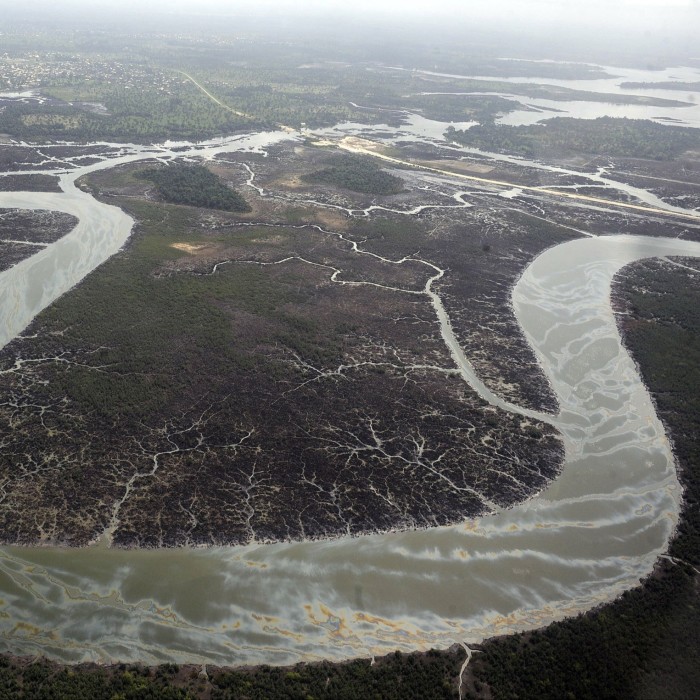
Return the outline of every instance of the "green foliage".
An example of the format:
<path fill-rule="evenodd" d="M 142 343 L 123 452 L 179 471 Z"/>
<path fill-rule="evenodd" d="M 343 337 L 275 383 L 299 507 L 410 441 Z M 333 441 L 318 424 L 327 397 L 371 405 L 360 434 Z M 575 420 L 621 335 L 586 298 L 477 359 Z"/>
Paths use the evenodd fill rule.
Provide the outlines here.
<path fill-rule="evenodd" d="M 0 667 L 0 700 L 190 700 L 196 696 L 185 688 L 175 687 L 158 676 L 153 677 L 148 669 L 122 670 L 109 671 L 100 669 L 75 670 L 44 662 L 36 662 L 22 666 L 4 659 L 4 663 Z"/>
<path fill-rule="evenodd" d="M 661 125 L 645 120 L 604 117 L 591 120 L 557 117 L 535 125 L 515 126 L 496 124 L 484 124 L 465 130 L 448 129 L 447 136 L 458 143 L 483 150 L 518 154 L 532 157 L 546 154 L 575 153 L 646 158 L 662 160 L 674 158 L 687 150 L 700 148 L 700 129 Z"/>
<path fill-rule="evenodd" d="M 242 698 L 249 700 L 271 700 L 277 698 L 328 700 L 425 700 L 452 699 L 457 697 L 457 678 L 464 653 L 459 650 L 427 655 L 395 653 L 380 659 L 372 666 L 368 660 L 358 660 L 342 664 L 299 664 L 292 669 L 263 667 L 241 671 L 226 671 L 214 676 L 212 700 L 231 700 Z"/>
<path fill-rule="evenodd" d="M 388 195 L 400 193 L 404 189 L 402 179 L 385 172 L 369 157 L 350 155 L 343 155 L 331 159 L 328 167 L 304 176 L 301 178 L 308 182 L 323 184 L 329 184 L 367 194 Z"/>
<path fill-rule="evenodd" d="M 176 164 L 161 168 L 144 170 L 138 175 L 156 184 L 159 193 L 166 202 L 204 208 L 215 209 L 234 212 L 245 212 L 250 211 L 250 207 L 240 194 L 224 185 L 218 177 L 202 165 Z"/>
<path fill-rule="evenodd" d="M 184 256 L 172 245 L 184 241 L 194 245 L 200 241 L 186 213 L 169 205 L 158 205 L 128 200 L 128 210 L 141 222 L 142 235 L 136 235 L 125 254 L 113 257 L 100 268 L 99 276 L 90 275 L 67 297 L 62 298 L 46 310 L 42 318 L 47 328 L 70 328 L 61 341 L 76 352 L 86 344 L 102 348 L 94 358 L 100 364 L 119 369 L 115 372 L 96 372 L 77 366 L 56 375 L 57 385 L 84 411 L 111 421 L 143 420 L 197 392 L 217 392 L 221 378 L 236 376 L 241 370 L 274 373 L 276 367 L 263 354 L 252 352 L 247 338 L 238 333 L 229 316 L 231 308 L 270 320 L 276 329 L 274 339 L 298 351 L 310 351 L 312 358 L 324 353 L 337 354 L 336 340 L 324 329 L 315 329 L 284 309 L 305 299 L 298 280 L 290 271 L 273 282 L 264 268 L 247 265 L 223 265 L 215 275 L 156 274 L 167 261 Z M 248 244 L 261 232 L 252 226 L 225 233 L 227 243 Z"/>
<path fill-rule="evenodd" d="M 141 143 L 172 139 L 197 140 L 251 128 L 271 128 L 279 124 L 317 128 L 345 121 L 399 125 L 406 110 L 435 120 L 492 122 L 498 114 L 514 110 L 519 104 L 498 94 L 514 94 L 554 100 L 583 100 L 630 104 L 685 104 L 643 96 L 593 93 L 548 84 L 442 77 L 438 83 L 427 83 L 420 73 L 378 68 L 378 64 L 415 66 L 465 75 L 586 77 L 605 75 L 599 68 L 577 64 L 535 64 L 477 57 L 462 44 L 434 46 L 411 41 L 403 47 L 393 41 L 376 43 L 368 33 L 369 45 L 352 33 L 332 37 L 326 30 L 303 38 L 296 23 L 286 39 L 280 39 L 281 27 L 274 26 L 274 40 L 261 40 L 260 27 L 247 34 L 237 25 L 235 34 L 225 38 L 217 28 L 204 39 L 183 34 L 121 33 L 112 25 L 109 32 L 23 32 L 3 34 L 3 53 L 0 57 L 0 89 L 19 90 L 31 87 L 52 98 L 43 105 L 14 103 L 3 105 L 3 132 L 24 139 L 116 140 Z M 184 69 L 223 104 L 218 104 L 182 75 Z M 430 87 L 446 94 L 425 94 Z M 376 66 L 368 70 L 368 54 Z"/>
<path fill-rule="evenodd" d="M 625 593 L 620 600 L 595 612 L 552 625 L 534 633 L 503 637 L 486 644 L 472 670 L 480 681 L 489 685 L 497 698 L 607 698 L 630 698 L 638 696 L 639 679 L 673 629 L 676 613 L 685 611 L 693 616 L 688 624 L 698 623 L 693 613 L 694 599 L 692 577 L 681 568 L 675 568 L 662 578 L 653 578 L 642 588 Z"/>
<path fill-rule="evenodd" d="M 43 661 L 22 665 L 0 656 L 0 700 L 191 700 L 195 698 L 219 700 L 452 700 L 457 697 L 457 679 L 463 655 L 461 650 L 438 653 L 404 655 L 398 652 L 380 659 L 372 666 L 368 660 L 357 660 L 342 664 L 300 664 L 291 669 L 265 666 L 244 670 L 213 672 L 210 683 L 201 681 L 195 667 L 179 668 L 170 664 L 154 669 L 135 666 L 104 669 L 94 668 L 74 669 Z"/>

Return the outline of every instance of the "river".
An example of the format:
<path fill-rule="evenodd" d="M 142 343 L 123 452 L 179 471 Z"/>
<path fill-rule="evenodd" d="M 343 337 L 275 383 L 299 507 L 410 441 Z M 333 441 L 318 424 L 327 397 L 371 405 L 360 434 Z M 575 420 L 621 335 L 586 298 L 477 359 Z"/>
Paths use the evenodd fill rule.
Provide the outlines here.
<path fill-rule="evenodd" d="M 566 442 L 566 464 L 560 477 L 535 499 L 497 514 L 449 527 L 332 540 L 201 549 L 123 551 L 100 546 L 82 549 L 5 547 L 0 550 L 0 634 L 4 651 L 20 654 L 42 654 L 68 661 L 163 661 L 232 664 L 283 663 L 324 658 L 339 659 L 477 641 L 494 634 L 533 628 L 612 599 L 647 574 L 665 547 L 677 521 L 680 492 L 670 447 L 633 362 L 621 345 L 609 302 L 610 280 L 623 265 L 649 256 L 700 256 L 700 244 L 676 239 L 611 236 L 578 239 L 543 252 L 527 269 L 512 293 L 517 316 L 559 399 L 562 412 L 554 419 Z M 0 307 L 7 324 L 2 344 L 22 331 L 31 318 L 125 244 L 132 221 L 118 209 L 99 202 L 74 186 L 79 175 L 122 162 L 188 155 L 208 157 L 223 151 L 265 152 L 265 147 L 295 135 L 273 132 L 189 147 L 186 151 L 129 147 L 122 155 L 60 175 L 64 194 L 0 193 L 0 207 L 47 208 L 74 214 L 81 222 L 72 233 L 0 275 Z"/>

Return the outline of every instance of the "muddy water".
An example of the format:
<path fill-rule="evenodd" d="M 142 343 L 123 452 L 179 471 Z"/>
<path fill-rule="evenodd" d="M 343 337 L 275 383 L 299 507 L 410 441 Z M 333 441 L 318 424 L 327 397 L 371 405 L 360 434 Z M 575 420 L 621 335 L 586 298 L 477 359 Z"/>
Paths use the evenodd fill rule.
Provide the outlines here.
<path fill-rule="evenodd" d="M 122 551 L 99 547 L 76 550 L 53 548 L 2 548 L 0 557 L 0 649 L 21 654 L 43 654 L 70 661 L 93 660 L 188 661 L 227 664 L 292 662 L 300 659 L 343 658 L 476 641 L 496 633 L 536 627 L 614 597 L 649 572 L 657 555 L 664 549 L 677 519 L 679 490 L 669 445 L 631 360 L 620 345 L 609 303 L 609 280 L 622 265 L 647 256 L 700 255 L 700 243 L 623 236 L 577 240 L 546 251 L 527 269 L 512 295 L 518 316 L 552 383 L 563 409 L 556 419 L 566 441 L 567 459 L 562 476 L 537 498 L 505 512 L 452 527 L 327 541 L 192 550 Z M 81 217 L 81 225 L 69 236 L 0 275 L 2 313 L 10 325 L 6 337 L 21 331 L 30 318 L 122 244 L 130 223 L 124 215 L 78 191 L 72 184 L 79 172 L 63 176 L 64 194 L 0 194 L 0 205 L 64 210 Z M 257 150 L 289 135 L 270 134 L 192 148 L 186 154 L 206 156 L 225 150 Z M 119 161 L 110 160 L 81 172 L 148 157 L 169 157 L 168 149 L 132 150 Z"/>

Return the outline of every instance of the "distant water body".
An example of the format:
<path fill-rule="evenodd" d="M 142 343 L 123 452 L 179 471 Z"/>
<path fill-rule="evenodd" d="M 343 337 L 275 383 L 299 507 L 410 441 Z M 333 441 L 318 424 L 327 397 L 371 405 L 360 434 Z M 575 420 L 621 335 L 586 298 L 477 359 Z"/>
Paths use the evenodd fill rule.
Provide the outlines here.
<path fill-rule="evenodd" d="M 535 124 L 544 119 L 561 116 L 585 119 L 593 119 L 604 116 L 637 119 L 647 119 L 658 123 L 700 128 L 700 90 L 682 90 L 652 87 L 636 88 L 625 87 L 623 83 L 700 83 L 700 68 L 677 66 L 662 70 L 646 70 L 600 66 L 609 76 L 584 80 L 543 78 L 475 76 L 419 71 L 415 72 L 428 76 L 507 83 L 513 85 L 541 85 L 610 95 L 616 98 L 630 96 L 669 101 L 668 105 L 622 104 L 602 101 L 576 100 L 559 100 L 525 96 L 502 91 L 452 92 L 427 91 L 421 94 L 446 94 L 461 95 L 486 94 L 500 96 L 520 103 L 521 107 L 498 117 L 497 123 L 514 126 Z"/>

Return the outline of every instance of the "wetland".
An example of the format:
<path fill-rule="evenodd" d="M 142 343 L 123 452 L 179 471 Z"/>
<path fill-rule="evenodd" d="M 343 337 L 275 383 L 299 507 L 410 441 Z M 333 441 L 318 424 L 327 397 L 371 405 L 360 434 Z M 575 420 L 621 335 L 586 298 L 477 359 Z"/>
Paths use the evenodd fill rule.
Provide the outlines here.
<path fill-rule="evenodd" d="M 226 70 L 194 72 L 186 100 L 207 100 L 210 125 L 184 123 L 197 111 L 185 100 L 163 121 L 126 119 L 97 82 L 73 104 L 76 82 L 5 98 L 15 140 L 0 147 L 5 170 L 2 210 L 4 348 L 0 353 L 3 497 L 0 518 L 3 639 L 12 654 L 43 654 L 64 661 L 274 665 L 469 645 L 425 656 L 353 662 L 342 673 L 326 665 L 238 674 L 224 670 L 194 683 L 188 670 L 86 672 L 98 687 L 125 690 L 179 674 L 179 692 L 226 697 L 283 683 L 323 697 L 316 672 L 342 675 L 344 687 L 402 674 L 446 697 L 493 688 L 499 697 L 522 691 L 531 636 L 475 646 L 494 633 L 529 631 L 614 599 L 649 574 L 676 534 L 658 580 L 614 605 L 663 608 L 670 589 L 692 602 L 694 455 L 683 440 L 696 412 L 681 388 L 694 380 L 693 363 L 679 351 L 660 378 L 652 346 L 693 347 L 697 337 L 691 290 L 698 285 L 697 130 L 642 122 L 558 119 L 529 136 L 493 122 L 526 87 L 481 97 L 407 98 L 408 82 L 438 81 L 457 91 L 484 76 L 393 71 L 390 65 L 353 72 L 354 103 L 312 79 L 305 100 L 226 83 Z M 580 67 L 591 104 L 602 99 L 590 83 L 610 81 L 606 67 Z M 637 97 L 610 101 L 682 114 L 683 104 Z M 9 676 L 61 677 L 59 668 L 15 665 Z M 654 396 L 652 401 L 618 335 L 616 320 Z M 543 635 L 579 635 L 576 620 L 556 624 Z M 568 67 L 537 80 L 575 83 Z M 377 75 L 400 77 L 379 99 Z M 573 687 L 565 673 L 539 694 Z M 106 141 L 129 130 L 141 145 Z M 678 483 L 675 458 L 657 410 L 670 432 L 682 472 Z M 132 80 L 151 81 L 155 73 L 125 69 Z M 502 673 L 501 648 L 515 665 L 511 674 Z M 197 132 L 198 141 L 156 141 Z M 479 650 L 467 675 L 459 663 Z M 547 99 L 571 98 L 561 85 Z M 107 106 L 80 116 L 86 102 Z M 568 654 L 563 644 L 541 658 Z M 75 142 L 46 138 L 60 130 Z M 349 70 L 310 65 L 310 72 Z M 206 140 L 220 129 L 238 134 Z"/>

